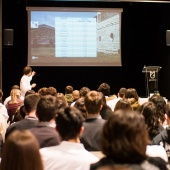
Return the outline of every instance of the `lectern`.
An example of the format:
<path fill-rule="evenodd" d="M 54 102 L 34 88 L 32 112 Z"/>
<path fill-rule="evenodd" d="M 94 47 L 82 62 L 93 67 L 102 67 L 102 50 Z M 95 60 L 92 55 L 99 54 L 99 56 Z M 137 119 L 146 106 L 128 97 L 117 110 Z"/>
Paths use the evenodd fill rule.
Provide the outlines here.
<path fill-rule="evenodd" d="M 153 93 L 157 93 L 159 92 L 158 87 L 158 73 L 161 68 L 160 66 L 144 66 L 142 72 L 145 73 L 146 83 L 146 89 L 148 97 L 151 96 L 149 95 Z"/>

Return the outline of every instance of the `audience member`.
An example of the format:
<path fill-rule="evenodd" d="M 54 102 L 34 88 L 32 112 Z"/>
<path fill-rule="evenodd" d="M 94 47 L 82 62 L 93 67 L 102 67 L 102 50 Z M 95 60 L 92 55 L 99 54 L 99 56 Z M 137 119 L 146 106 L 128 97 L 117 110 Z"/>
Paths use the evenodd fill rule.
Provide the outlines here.
<path fill-rule="evenodd" d="M 68 106 L 69 104 L 70 106 L 73 101 L 72 94 L 73 90 L 74 90 L 72 86 L 69 85 L 65 87 L 65 97 L 68 104 Z"/>
<path fill-rule="evenodd" d="M 33 70 L 32 72 L 32 68 L 30 66 L 26 66 L 25 68 L 24 66 L 23 73 L 24 75 L 22 77 L 20 81 L 20 84 L 21 96 L 25 97 L 25 93 L 29 90 L 30 90 L 36 86 L 36 84 L 34 83 L 31 85 L 30 83 L 32 79 L 32 77 L 36 74 Z"/>
<path fill-rule="evenodd" d="M 160 145 L 164 147 L 168 157 L 168 161 L 170 164 L 170 126 L 167 126 L 163 131 L 153 138 L 152 143 L 154 145 Z M 169 123 L 170 117 L 170 103 L 167 103 L 166 106 L 166 117 L 167 123 Z"/>
<path fill-rule="evenodd" d="M 82 115 L 79 110 L 74 107 L 68 107 L 63 110 L 60 110 L 57 117 L 56 118 L 56 124 L 57 124 L 56 128 L 59 133 L 61 137 L 62 141 L 58 146 L 49 147 L 40 149 L 40 151 L 44 164 L 45 170 L 89 170 L 90 164 L 98 161 L 98 158 L 93 155 L 87 151 L 81 143 L 79 137 L 82 135 L 83 131 L 83 119 Z"/>
<path fill-rule="evenodd" d="M 49 88 L 45 87 L 43 87 L 38 90 L 38 94 L 41 96 L 39 97 L 44 96 L 48 94 L 47 89 Z"/>
<path fill-rule="evenodd" d="M 148 157 L 146 154 L 146 148 L 148 144 L 149 141 L 145 127 L 145 121 L 143 117 L 138 112 L 126 110 L 117 110 L 110 118 L 105 124 L 102 132 L 101 143 L 101 149 L 104 155 L 106 155 L 106 156 L 96 163 L 91 165 L 91 170 L 97 170 L 98 168 L 102 168 L 103 166 L 116 165 L 122 165 L 123 167 L 128 165 L 128 167 L 134 170 L 139 169 L 151 170 L 152 169 L 167 170 L 167 163 L 162 159 L 158 157 Z"/>
<path fill-rule="evenodd" d="M 76 101 L 77 100 L 81 97 L 80 96 L 79 90 L 73 90 L 72 95 L 73 103 L 72 101 L 71 106 L 75 106 L 74 105 Z"/>
<path fill-rule="evenodd" d="M 59 102 L 60 104 L 59 108 L 60 106 L 60 108 L 64 108 L 68 106 L 68 103 L 63 93 L 56 93 L 55 96 Z"/>
<path fill-rule="evenodd" d="M 11 95 L 7 97 L 4 101 L 4 102 L 5 107 L 7 103 L 9 103 L 7 102 L 11 100 Z M 20 87 L 18 85 L 14 85 L 11 87 L 11 91 L 12 89 L 16 89 L 20 90 Z M 24 100 L 24 97 L 22 96 L 20 96 L 21 100 Z"/>
<path fill-rule="evenodd" d="M 59 108 L 59 102 L 56 98 L 56 97 L 50 95 L 46 95 L 46 96 L 40 98 L 40 100 L 38 101 L 36 113 L 37 116 L 39 121 L 36 126 L 29 130 L 35 135 L 40 145 L 40 148 L 52 146 L 58 145 L 60 141 L 59 136 L 55 129 L 56 126 L 55 121 L 56 114 Z"/>
<path fill-rule="evenodd" d="M 128 99 L 131 104 L 131 106 L 133 110 L 137 110 L 140 106 L 138 99 L 139 101 L 139 97 L 135 88 L 128 88 L 125 93 L 125 98 Z"/>
<path fill-rule="evenodd" d="M 16 113 L 14 115 L 13 119 L 11 123 L 13 123 L 21 120 L 25 118 L 26 115 L 24 107 L 24 104 L 21 105 L 21 106 L 17 108 Z M 25 98 L 27 95 L 34 94 L 35 94 L 35 91 L 33 90 L 29 90 L 25 93 Z"/>
<path fill-rule="evenodd" d="M 39 95 L 35 94 L 31 94 L 27 96 L 26 96 L 24 100 L 24 107 L 26 114 L 25 119 L 19 121 L 15 123 L 14 123 L 7 128 L 6 137 L 7 139 L 7 137 L 12 131 L 17 130 L 29 129 L 35 127 L 38 121 L 37 116 L 36 118 L 36 114 L 35 111 L 36 113 L 37 104 L 40 98 Z"/>
<path fill-rule="evenodd" d="M 53 87 L 48 87 L 47 90 L 47 94 L 50 95 L 54 96 L 57 92 L 57 89 Z"/>
<path fill-rule="evenodd" d="M 90 89 L 87 87 L 86 86 L 82 87 L 79 91 L 80 95 L 80 99 L 82 97 L 86 97 L 85 96 L 89 91 L 90 93 Z"/>
<path fill-rule="evenodd" d="M 152 140 L 156 135 L 157 135 L 164 129 L 160 123 L 159 120 L 158 112 L 157 108 L 154 103 L 150 102 L 147 102 L 143 104 L 139 107 L 138 111 L 144 116 L 145 120 L 146 127 L 148 134 L 149 137 L 152 142 Z"/>
<path fill-rule="evenodd" d="M 79 98 L 75 103 L 74 106 L 75 107 L 81 111 L 84 118 L 85 118 L 86 120 L 87 116 L 86 110 L 84 106 L 85 106 L 84 101 L 84 97 Z"/>
<path fill-rule="evenodd" d="M 2 157 L 0 165 L 0 170 L 43 170 L 43 165 L 41 159 L 41 157 L 39 151 L 39 146 L 37 141 L 35 137 L 30 132 L 26 130 L 20 131 L 17 130 L 11 134 L 10 135 L 7 139 L 4 145 L 2 153 Z"/>
<path fill-rule="evenodd" d="M 132 110 L 131 104 L 128 99 L 124 98 L 123 98 L 119 100 L 116 104 L 114 108 L 114 111 L 121 109 L 122 110 Z"/>
<path fill-rule="evenodd" d="M 87 93 L 85 97 L 85 107 L 87 114 L 87 118 L 83 125 L 84 127 L 84 132 L 81 138 L 80 138 L 85 147 L 88 151 L 99 151 L 101 150 L 100 145 L 100 134 L 102 129 L 105 122 L 105 120 L 101 118 L 100 113 L 101 108 L 102 110 L 102 96 L 103 96 L 101 92 L 93 91 L 91 91 Z"/>
<path fill-rule="evenodd" d="M 165 116 L 166 101 L 165 100 L 162 96 L 155 94 L 153 95 L 149 98 L 149 101 L 153 102 L 156 106 L 158 110 L 159 114 L 159 118 L 158 118 L 161 124 L 161 125 L 165 126 L 166 125 Z"/>
<path fill-rule="evenodd" d="M 105 97 L 109 97 L 110 93 L 110 85 L 106 83 L 101 83 L 103 84 L 100 84 L 97 90 L 98 92 L 102 92 L 103 93 Z"/>
<path fill-rule="evenodd" d="M 103 95 L 102 98 L 102 109 L 100 110 L 100 114 L 102 118 L 102 119 L 106 120 L 110 119 L 109 118 L 113 113 L 110 107 L 107 105 L 105 96 L 102 94 Z"/>
<path fill-rule="evenodd" d="M 115 107 L 115 106 L 118 101 L 123 98 L 124 98 L 126 90 L 128 90 L 126 88 L 122 87 L 121 89 L 120 87 L 118 94 L 117 93 L 117 98 L 115 98 L 111 100 L 107 101 L 107 105 L 112 109 L 113 112 Z"/>
<path fill-rule="evenodd" d="M 13 117 L 16 112 L 17 109 L 23 104 L 23 100 L 21 100 L 20 95 L 21 97 L 21 93 L 20 90 L 16 89 L 12 89 L 11 92 L 11 100 L 7 102 L 9 103 L 6 104 L 7 111 L 9 116 L 8 121 L 10 124 L 12 121 Z"/>

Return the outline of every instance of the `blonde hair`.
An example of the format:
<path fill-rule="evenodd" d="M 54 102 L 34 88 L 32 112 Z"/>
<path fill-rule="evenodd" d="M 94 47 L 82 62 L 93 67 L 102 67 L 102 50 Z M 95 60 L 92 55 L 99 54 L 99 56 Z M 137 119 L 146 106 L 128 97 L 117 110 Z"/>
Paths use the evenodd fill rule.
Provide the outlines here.
<path fill-rule="evenodd" d="M 20 90 L 16 89 L 12 89 L 10 95 L 11 97 L 11 101 L 8 103 L 18 103 L 18 99 L 20 99 L 21 95 L 21 94 Z"/>

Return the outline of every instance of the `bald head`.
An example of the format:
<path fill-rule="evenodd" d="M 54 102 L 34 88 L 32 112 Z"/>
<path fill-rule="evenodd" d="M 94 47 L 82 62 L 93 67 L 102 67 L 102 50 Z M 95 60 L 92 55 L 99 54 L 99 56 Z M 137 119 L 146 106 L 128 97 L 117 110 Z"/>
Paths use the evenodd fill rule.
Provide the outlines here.
<path fill-rule="evenodd" d="M 73 100 L 76 100 L 81 97 L 80 96 L 79 90 L 75 90 L 72 92 Z"/>

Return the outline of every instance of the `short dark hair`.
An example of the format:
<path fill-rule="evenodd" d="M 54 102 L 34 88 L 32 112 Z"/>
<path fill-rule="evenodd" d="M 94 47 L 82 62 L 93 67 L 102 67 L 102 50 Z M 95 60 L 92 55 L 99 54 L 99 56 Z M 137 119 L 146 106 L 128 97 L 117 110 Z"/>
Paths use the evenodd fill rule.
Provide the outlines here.
<path fill-rule="evenodd" d="M 128 88 L 125 93 L 125 98 L 129 99 L 127 98 L 134 98 L 137 102 L 139 98 L 139 97 L 137 93 L 137 90 L 134 88 Z"/>
<path fill-rule="evenodd" d="M 28 90 L 27 92 L 26 90 L 25 97 L 28 95 L 37 93 L 33 90 Z"/>
<path fill-rule="evenodd" d="M 102 102 L 102 98 L 103 96 L 101 92 L 93 91 L 91 91 L 87 93 L 85 97 L 85 106 L 88 113 L 89 114 L 94 114 L 99 113 L 99 112 L 101 108 Z"/>
<path fill-rule="evenodd" d="M 79 135 L 81 127 L 83 126 L 83 117 L 81 111 L 74 107 L 66 107 L 66 108 L 59 111 L 56 118 L 56 122 L 57 126 L 56 125 L 57 130 L 62 138 L 62 140 L 67 140 L 75 138 Z"/>
<path fill-rule="evenodd" d="M 101 149 L 103 153 L 107 156 L 111 157 L 115 162 L 116 163 L 140 163 L 146 159 L 146 147 L 149 141 L 148 140 L 147 132 L 145 128 L 145 124 L 144 117 L 137 112 L 133 111 L 125 110 L 117 110 L 108 120 L 105 124 L 103 128 L 101 140 Z"/>
<path fill-rule="evenodd" d="M 125 99 L 120 99 L 116 104 L 114 110 L 115 111 L 120 109 L 125 110 L 125 109 L 132 110 L 131 104 L 128 99 L 124 98 Z"/>
<path fill-rule="evenodd" d="M 26 96 L 24 100 L 24 108 L 27 113 L 29 113 L 35 110 L 36 110 L 37 106 L 37 104 L 40 98 L 39 95 L 35 94 L 30 94 Z"/>
<path fill-rule="evenodd" d="M 36 114 L 39 119 L 39 121 L 49 121 L 57 116 L 56 115 L 56 114 L 59 108 L 59 103 L 56 97 L 50 95 L 46 95 L 46 96 L 41 97 L 37 105 L 37 107 Z"/>
<path fill-rule="evenodd" d="M 79 90 L 80 96 L 81 97 L 85 97 L 85 95 L 91 90 L 87 87 L 83 87 Z"/>
<path fill-rule="evenodd" d="M 65 87 L 65 94 L 72 94 L 73 90 L 73 87 L 69 85 Z"/>
<path fill-rule="evenodd" d="M 100 84 L 99 88 L 97 90 L 98 92 L 102 92 L 105 96 L 109 96 L 110 94 L 110 88 L 109 84 L 105 83 L 101 83 L 103 84 Z"/>
<path fill-rule="evenodd" d="M 57 92 L 57 89 L 54 87 L 49 87 L 45 90 L 47 90 L 47 94 L 50 95 L 54 96 Z"/>
<path fill-rule="evenodd" d="M 123 98 L 125 94 L 127 89 L 123 87 L 119 89 L 119 95 L 122 99 Z"/>
<path fill-rule="evenodd" d="M 32 72 L 32 68 L 30 66 L 26 66 L 25 68 L 24 66 L 23 72 L 25 75 L 30 74 L 28 73 Z"/>

